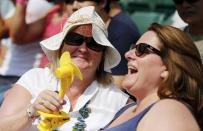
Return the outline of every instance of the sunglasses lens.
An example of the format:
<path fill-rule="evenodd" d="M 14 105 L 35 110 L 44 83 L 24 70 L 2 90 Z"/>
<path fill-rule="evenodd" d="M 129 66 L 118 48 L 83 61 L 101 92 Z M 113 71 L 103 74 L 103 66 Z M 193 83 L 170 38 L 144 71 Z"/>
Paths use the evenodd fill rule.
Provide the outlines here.
<path fill-rule="evenodd" d="M 97 42 L 91 37 L 92 38 L 88 38 L 86 39 L 87 47 L 91 49 L 92 50 L 97 51 L 95 52 L 100 52 L 104 50 L 105 46 L 103 46 L 99 44 L 97 44 Z"/>
<path fill-rule="evenodd" d="M 137 44 L 132 44 L 130 48 L 130 50 L 131 50 L 135 49 L 135 53 L 137 56 L 141 56 L 143 54 L 141 50 L 140 49 L 140 44 L 136 45 Z"/>
<path fill-rule="evenodd" d="M 65 43 L 69 45 L 73 45 L 78 46 L 82 44 L 83 42 L 83 36 L 80 35 L 76 33 L 70 32 L 72 33 L 67 34 L 67 35 L 64 40 Z"/>
<path fill-rule="evenodd" d="M 140 56 L 144 54 L 145 53 L 147 53 L 146 49 L 147 51 L 147 45 L 140 43 L 142 44 L 138 44 L 136 47 L 136 50 L 137 56 Z"/>

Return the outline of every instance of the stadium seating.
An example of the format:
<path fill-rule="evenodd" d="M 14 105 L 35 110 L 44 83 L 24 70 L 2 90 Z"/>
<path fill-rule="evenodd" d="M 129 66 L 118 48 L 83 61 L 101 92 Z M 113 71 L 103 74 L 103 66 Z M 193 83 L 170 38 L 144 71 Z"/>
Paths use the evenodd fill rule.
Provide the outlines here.
<path fill-rule="evenodd" d="M 164 15 L 163 13 L 155 12 L 145 12 L 147 11 L 143 12 L 145 11 L 140 12 L 136 11 L 130 15 L 133 21 L 136 23 L 141 34 L 143 34 L 147 29 L 150 25 L 151 24 L 155 22 L 158 23 L 162 24 L 160 23 L 162 23 L 164 19 Z"/>

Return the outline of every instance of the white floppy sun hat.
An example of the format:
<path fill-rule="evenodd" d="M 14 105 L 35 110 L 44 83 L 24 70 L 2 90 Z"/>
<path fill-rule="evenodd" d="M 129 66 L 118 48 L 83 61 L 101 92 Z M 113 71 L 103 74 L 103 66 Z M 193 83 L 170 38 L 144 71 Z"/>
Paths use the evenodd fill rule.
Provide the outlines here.
<path fill-rule="evenodd" d="M 121 57 L 119 53 L 115 48 L 109 41 L 107 37 L 108 37 L 108 34 L 104 23 L 100 16 L 96 13 L 95 9 L 93 6 L 89 6 L 80 9 L 74 12 L 68 19 L 61 32 L 51 37 L 40 42 L 40 44 L 43 50 L 51 63 L 54 53 L 55 52 L 60 49 L 60 48 L 65 37 L 70 30 L 80 25 L 88 24 L 92 24 L 92 32 L 94 40 L 99 44 L 107 47 L 105 52 L 104 71 L 109 72 L 111 72 L 111 68 L 112 68 L 119 64 Z"/>

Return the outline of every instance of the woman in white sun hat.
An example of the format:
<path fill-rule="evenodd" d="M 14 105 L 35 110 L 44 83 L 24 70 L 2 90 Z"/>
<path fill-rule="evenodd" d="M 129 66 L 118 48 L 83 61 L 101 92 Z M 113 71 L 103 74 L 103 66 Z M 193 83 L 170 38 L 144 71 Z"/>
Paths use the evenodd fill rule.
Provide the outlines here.
<path fill-rule="evenodd" d="M 125 105 L 129 97 L 112 84 L 112 79 L 109 73 L 113 67 L 117 65 L 120 60 L 120 56 L 118 52 L 107 39 L 107 33 L 103 21 L 95 11 L 94 7 L 90 6 L 82 8 L 71 15 L 67 21 L 61 33 L 60 33 L 41 42 L 41 45 L 50 62 L 50 68 L 47 67 L 43 69 L 37 68 L 38 69 L 33 69 L 25 73 L 13 87 L 11 90 L 6 93 L 4 101 L 0 110 L 0 114 L 1 118 L 0 123 L 0 127 L 5 130 L 28 130 L 36 125 L 37 121 L 33 122 L 36 117 L 36 110 L 40 110 L 47 113 L 58 111 L 63 106 L 63 110 L 71 115 L 70 121 L 61 126 L 58 130 L 69 131 L 80 128 L 76 123 L 82 122 L 84 131 L 95 131 L 105 126 L 113 117 L 118 110 Z M 54 91 L 58 91 L 60 86 L 59 81 L 55 76 L 53 72 L 57 66 L 60 55 L 65 51 L 69 51 L 71 56 L 73 63 L 77 65 L 81 71 L 84 77 L 83 81 L 81 81 L 77 78 L 75 78 L 73 83 L 70 88 L 66 91 L 64 100 L 60 98 L 58 94 Z M 85 108 L 90 110 L 84 116 L 80 110 Z"/>

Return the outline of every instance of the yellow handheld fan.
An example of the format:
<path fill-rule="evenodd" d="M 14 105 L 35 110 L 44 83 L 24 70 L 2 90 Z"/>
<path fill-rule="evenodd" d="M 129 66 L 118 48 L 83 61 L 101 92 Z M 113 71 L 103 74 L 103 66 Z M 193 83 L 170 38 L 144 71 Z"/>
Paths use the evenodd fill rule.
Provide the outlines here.
<path fill-rule="evenodd" d="M 64 52 L 61 57 L 59 62 L 59 66 L 56 70 L 56 76 L 59 80 L 60 78 L 60 87 L 59 96 L 62 98 L 64 98 L 65 93 L 68 88 L 72 83 L 74 79 L 75 75 L 81 80 L 83 80 L 83 77 L 78 67 L 73 63 L 72 62 L 69 52 Z M 66 122 L 70 120 L 70 116 L 65 112 L 64 111 L 60 111 L 56 113 L 51 114 L 38 111 L 39 114 L 44 117 L 44 118 L 37 127 L 41 131 L 52 131 L 52 130 L 57 128 L 64 124 Z"/>

